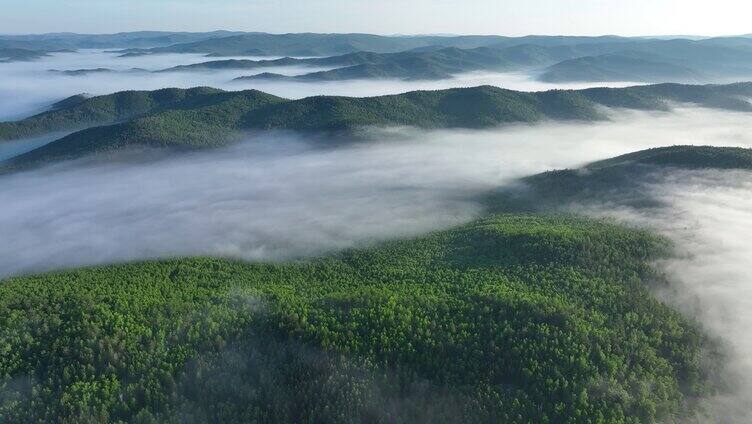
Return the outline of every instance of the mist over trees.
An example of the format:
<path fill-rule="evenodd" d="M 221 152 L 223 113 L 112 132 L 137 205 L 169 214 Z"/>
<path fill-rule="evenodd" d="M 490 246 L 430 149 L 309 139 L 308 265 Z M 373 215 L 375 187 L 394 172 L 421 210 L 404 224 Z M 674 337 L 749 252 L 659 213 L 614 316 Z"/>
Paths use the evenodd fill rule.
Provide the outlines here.
<path fill-rule="evenodd" d="M 752 39 L 748 37 L 388 36 L 365 34 L 276 34 L 218 31 L 208 33 L 145 31 L 115 34 L 0 35 L 0 271 L 0 421 L 26 423 L 362 422 L 367 423 L 747 423 L 752 379 L 748 277 L 743 265 L 751 249 L 752 134 L 749 127 L 752 93 Z"/>

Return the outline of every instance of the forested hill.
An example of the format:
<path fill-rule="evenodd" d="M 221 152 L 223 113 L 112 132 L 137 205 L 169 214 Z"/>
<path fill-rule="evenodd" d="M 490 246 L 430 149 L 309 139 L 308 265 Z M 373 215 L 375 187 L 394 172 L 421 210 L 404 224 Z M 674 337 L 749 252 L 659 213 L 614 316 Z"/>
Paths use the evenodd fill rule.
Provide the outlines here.
<path fill-rule="evenodd" d="M 68 131 L 88 127 L 11 160 L 5 167 L 21 167 L 51 161 L 78 157 L 90 153 L 111 151 L 135 145 L 160 147 L 197 148 L 217 146 L 230 141 L 233 135 L 246 130 L 272 130 L 276 129 L 318 131 L 346 130 L 366 126 L 413 126 L 425 128 L 482 128 L 514 123 L 532 123 L 544 120 L 590 120 L 607 119 L 600 110 L 601 106 L 648 110 L 667 110 L 672 102 L 683 102 L 709 107 L 746 111 L 752 111 L 752 105 L 743 99 L 752 95 L 752 82 L 739 84 L 698 86 L 670 84 L 624 88 L 600 88 L 581 90 L 558 90 L 542 92 L 520 92 L 487 86 L 433 91 L 419 91 L 396 95 L 362 98 L 318 96 L 297 100 L 286 100 L 254 90 L 229 92 L 206 88 L 185 90 L 169 89 L 150 92 L 124 92 L 87 99 L 76 98 L 51 111 L 16 122 L 0 123 L 0 139 L 13 139 L 57 131 Z"/>
<path fill-rule="evenodd" d="M 0 286 L 0 338 L 4 354 L 0 358 L 0 422 L 157 422 L 506 423 L 691 423 L 697 398 L 709 393 L 711 381 L 701 366 L 708 345 L 694 326 L 652 296 L 643 281 L 656 278 L 648 263 L 666 253 L 666 243 L 648 233 L 581 219 L 500 214 L 455 229 L 301 263 L 251 264 L 218 259 L 181 259 L 108 266 L 4 280 Z"/>
<path fill-rule="evenodd" d="M 695 146 L 670 146 L 636 152 L 589 164 L 581 168 L 550 171 L 521 179 L 522 186 L 504 189 L 489 196 L 488 205 L 493 210 L 538 211 L 565 208 L 571 204 L 607 203 L 640 208 L 662 206 L 662 199 L 656 197 L 646 184 L 663 182 L 666 176 L 679 171 L 726 170 L 752 170 L 752 149 L 729 147 Z"/>
<path fill-rule="evenodd" d="M 608 169 L 622 169 L 639 166 L 650 166 L 671 167 L 689 169 L 752 169 L 752 150 L 747 148 L 702 146 L 684 146 L 678 145 L 674 146 L 649 149 L 623 155 L 617 157 L 588 164 L 585 169 L 590 172 L 600 171 Z"/>
<path fill-rule="evenodd" d="M 18 139 L 51 132 L 75 130 L 92 126 L 109 124 L 159 112 L 166 110 L 189 110 L 222 101 L 232 94 L 217 89 L 201 87 L 190 89 L 164 89 L 153 91 L 125 91 L 107 95 L 88 98 L 84 95 L 76 95 L 56 103 L 50 110 L 20 121 L 0 123 L 0 140 Z"/>

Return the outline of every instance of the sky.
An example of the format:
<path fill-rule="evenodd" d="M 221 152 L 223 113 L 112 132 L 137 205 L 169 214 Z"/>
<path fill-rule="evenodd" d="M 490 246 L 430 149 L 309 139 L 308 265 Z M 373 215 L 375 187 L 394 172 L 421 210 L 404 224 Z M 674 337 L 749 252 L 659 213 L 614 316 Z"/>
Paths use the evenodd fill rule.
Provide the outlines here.
<path fill-rule="evenodd" d="M 555 35 L 594 35 L 613 34 L 629 36 L 644 35 L 731 35 L 752 33 L 752 2 L 747 0 L 562 0 L 248 0 L 3 0 L 3 12 L 0 16 L 0 33 L 35 33 L 54 32 L 105 33 L 139 30 L 161 30 L 206 31 L 219 29 L 281 33 L 290 32 L 359 32 L 385 34 L 485 34 L 516 35 L 538 34 Z"/>

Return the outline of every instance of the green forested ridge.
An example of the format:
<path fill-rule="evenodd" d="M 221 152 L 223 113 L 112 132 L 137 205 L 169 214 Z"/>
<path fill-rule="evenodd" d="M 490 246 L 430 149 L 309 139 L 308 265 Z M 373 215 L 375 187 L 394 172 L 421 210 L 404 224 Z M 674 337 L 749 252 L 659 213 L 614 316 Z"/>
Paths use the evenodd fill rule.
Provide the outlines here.
<path fill-rule="evenodd" d="M 586 166 L 587 170 L 591 171 L 613 167 L 621 167 L 638 164 L 700 169 L 704 168 L 725 169 L 752 169 L 752 149 L 735 147 L 693 146 L 676 145 L 667 147 L 654 148 L 618 156 L 610 159 L 594 162 Z"/>
<path fill-rule="evenodd" d="M 21 121 L 0 124 L 0 138 L 8 139 L 97 125 L 98 127 L 82 130 L 15 158 L 5 165 L 6 169 L 29 166 L 51 161 L 78 157 L 90 153 L 110 151 L 133 145 L 166 146 L 181 148 L 195 148 L 216 146 L 227 142 L 232 135 L 240 131 L 281 129 L 319 131 L 345 130 L 366 126 L 389 126 L 400 125 L 427 128 L 481 128 L 521 122 L 531 123 L 549 119 L 574 120 L 606 119 L 598 106 L 651 110 L 668 110 L 671 102 L 684 102 L 703 106 L 752 112 L 752 105 L 743 98 L 752 95 L 752 83 L 739 83 L 727 85 L 695 85 L 665 84 L 624 88 L 597 88 L 581 90 L 555 90 L 543 92 L 520 92 L 488 86 L 431 91 L 418 91 L 395 95 L 363 98 L 320 96 L 294 100 L 286 100 L 254 90 L 228 92 L 206 88 L 185 90 L 168 89 L 151 92 L 124 92 L 74 101 L 70 104 Z"/>
<path fill-rule="evenodd" d="M 731 147 L 695 146 L 672 146 L 649 149 L 591 163 L 579 169 L 570 169 L 550 171 L 521 179 L 522 186 L 501 190 L 488 196 L 488 204 L 492 209 L 507 210 L 546 210 L 552 208 L 557 209 L 570 203 L 607 202 L 618 203 L 635 207 L 651 207 L 663 205 L 661 199 L 656 199 L 645 187 L 646 183 L 661 182 L 668 172 L 674 169 L 696 170 L 711 169 L 731 169 L 752 170 L 752 149 Z"/>
<path fill-rule="evenodd" d="M 564 217 L 497 215 L 451 230 L 307 261 L 276 264 L 252 264 L 219 259 L 181 259 L 101 267 L 7 279 L 0 286 L 0 417 L 5 422 L 420 422 L 591 423 L 686 422 L 694 411 L 694 398 L 711 390 L 700 364 L 701 334 L 675 312 L 652 297 L 644 282 L 656 278 L 648 262 L 666 253 L 667 244 L 650 234 L 605 223 Z"/>
<path fill-rule="evenodd" d="M 233 132 L 243 128 L 243 121 L 248 113 L 261 107 L 282 101 L 282 99 L 254 90 L 238 92 L 228 92 L 218 91 L 208 96 L 188 99 L 189 105 L 181 102 L 181 107 L 162 110 L 156 113 L 113 125 L 94 127 L 79 131 L 17 157 L 9 161 L 9 167 L 23 167 L 47 162 L 51 160 L 70 159 L 97 152 L 109 152 L 131 146 L 171 147 L 188 148 L 204 148 L 216 146 L 226 143 Z"/>
<path fill-rule="evenodd" d="M 51 110 L 19 121 L 0 123 L 0 140 L 17 139 L 52 132 L 73 130 L 96 125 L 103 125 L 169 110 L 191 110 L 221 102 L 233 94 L 216 89 L 205 87 L 188 89 L 178 89 L 172 88 L 153 91 L 125 91 L 107 95 L 84 98 L 77 96 L 56 103 Z M 274 96 L 267 95 L 270 99 Z"/>

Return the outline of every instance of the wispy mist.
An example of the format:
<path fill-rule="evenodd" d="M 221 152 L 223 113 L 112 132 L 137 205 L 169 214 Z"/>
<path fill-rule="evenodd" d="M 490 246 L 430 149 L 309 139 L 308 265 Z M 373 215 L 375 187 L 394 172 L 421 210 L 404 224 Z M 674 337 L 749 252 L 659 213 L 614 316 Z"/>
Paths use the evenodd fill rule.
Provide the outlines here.
<path fill-rule="evenodd" d="M 435 81 L 361 80 L 332 82 L 258 81 L 232 81 L 236 77 L 271 72 L 287 75 L 297 75 L 329 69 L 318 67 L 296 66 L 261 68 L 250 70 L 220 70 L 185 72 L 154 73 L 148 72 L 165 69 L 179 65 L 215 60 L 199 54 L 172 54 L 126 57 L 118 57 L 118 54 L 99 51 L 82 51 L 77 53 L 58 53 L 37 61 L 0 64 L 0 120 L 16 119 L 41 111 L 62 98 L 81 93 L 99 95 L 127 89 L 150 90 L 168 87 L 184 88 L 198 86 L 209 86 L 231 90 L 238 90 L 254 88 L 287 98 L 300 98 L 315 95 L 369 96 L 398 93 L 420 89 L 436 89 L 484 85 L 489 84 L 517 90 L 530 91 L 554 88 L 581 88 L 592 84 L 552 84 L 536 82 L 531 75 L 519 73 L 471 73 L 460 75 L 455 78 Z M 76 77 L 48 71 L 55 70 L 59 71 L 98 68 L 114 69 L 117 73 L 93 73 Z M 612 83 L 613 86 L 632 85 L 629 83 Z M 244 59 L 259 59 L 254 57 L 244 57 Z M 133 71 L 134 67 L 145 71 Z"/>
<path fill-rule="evenodd" d="M 715 422 L 740 424 L 752 421 L 749 403 L 752 396 L 752 278 L 748 269 L 752 256 L 752 171 L 674 171 L 662 178 L 662 182 L 649 185 L 646 189 L 649 195 L 665 202 L 665 206 L 657 209 L 638 210 L 601 205 L 582 205 L 574 210 L 598 216 L 611 216 L 631 224 L 655 229 L 675 242 L 678 256 L 659 264 L 667 273 L 671 286 L 659 294 L 666 302 L 675 306 L 689 317 L 697 320 L 711 336 L 720 338 L 725 355 L 723 363 L 714 365 L 721 369 L 722 391 L 710 400 L 708 411 Z"/>
<path fill-rule="evenodd" d="M 56 133 L 37 137 L 24 139 L 5 141 L 0 142 L 0 162 L 1 162 L 47 144 L 66 135 L 66 133 Z"/>

